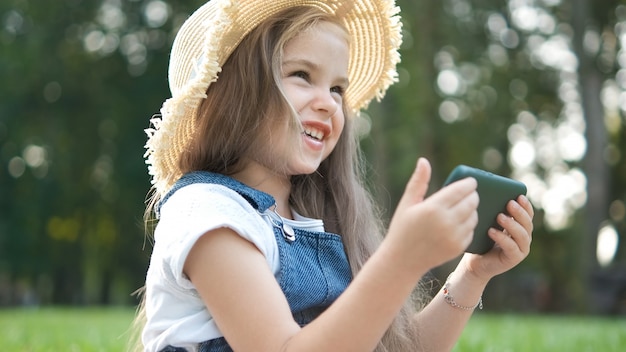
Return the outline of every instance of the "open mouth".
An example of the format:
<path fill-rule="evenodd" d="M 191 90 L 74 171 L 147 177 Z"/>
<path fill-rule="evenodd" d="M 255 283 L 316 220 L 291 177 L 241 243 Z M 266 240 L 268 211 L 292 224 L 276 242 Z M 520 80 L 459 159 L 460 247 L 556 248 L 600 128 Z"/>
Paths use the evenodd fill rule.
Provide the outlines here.
<path fill-rule="evenodd" d="M 304 132 L 305 136 L 306 135 L 310 138 L 314 139 L 318 141 L 322 141 L 324 138 L 324 132 L 318 129 L 310 127 L 305 127 Z"/>

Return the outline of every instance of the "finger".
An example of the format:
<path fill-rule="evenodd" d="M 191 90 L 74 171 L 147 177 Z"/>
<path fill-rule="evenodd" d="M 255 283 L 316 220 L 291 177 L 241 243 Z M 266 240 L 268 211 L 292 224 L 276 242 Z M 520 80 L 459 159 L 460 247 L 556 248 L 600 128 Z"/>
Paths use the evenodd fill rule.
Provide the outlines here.
<path fill-rule="evenodd" d="M 531 234 L 533 230 L 533 223 L 532 221 L 534 213 L 532 206 L 526 197 L 520 196 L 517 201 L 511 201 L 507 203 L 507 209 L 508 215 L 515 219 L 519 223 L 524 227 L 529 234 Z"/>
<path fill-rule="evenodd" d="M 475 229 L 478 223 L 479 219 L 477 208 L 473 206 L 473 209 L 468 208 L 467 214 L 462 219 L 459 224 L 461 233 L 469 233 L 473 235 L 470 237 L 469 242 L 475 235 L 476 237 Z M 467 243 L 468 246 L 471 243 Z M 463 216 L 463 214 L 459 216 Z"/>
<path fill-rule="evenodd" d="M 531 239 L 530 232 L 521 224 L 512 217 L 506 215 L 501 213 L 497 218 L 497 223 L 505 230 L 501 231 L 501 232 L 516 244 L 520 250 L 524 253 L 528 253 L 530 250 Z"/>
<path fill-rule="evenodd" d="M 403 195 L 399 203 L 398 207 L 404 207 L 423 201 L 428 190 L 428 186 L 431 176 L 431 166 L 427 159 L 423 158 L 419 158 L 417 163 L 416 168 L 408 182 Z"/>
<path fill-rule="evenodd" d="M 534 217 L 534 208 L 532 204 L 528 198 L 524 195 L 520 195 L 517 200 L 517 201 L 527 212 L 530 216 L 530 217 Z"/>
<path fill-rule="evenodd" d="M 493 227 L 488 230 L 489 237 L 506 253 L 508 257 L 516 253 L 523 253 L 523 251 L 519 244 L 514 240 L 512 236 L 508 230 L 499 230 Z"/>
<path fill-rule="evenodd" d="M 468 177 L 452 183 L 432 195 L 431 198 L 434 202 L 438 202 L 441 206 L 448 207 L 452 207 L 463 201 L 474 192 L 477 190 L 477 182 L 474 178 Z"/>
<path fill-rule="evenodd" d="M 479 196 L 477 192 L 477 181 L 473 178 L 466 178 L 455 182 L 445 187 L 429 198 L 429 201 L 433 202 L 434 206 L 444 210 L 448 220 L 456 224 L 460 231 L 471 233 L 473 232 L 478 222 L 478 217 L 477 210 L 479 202 Z"/>
<path fill-rule="evenodd" d="M 532 220 L 534 217 L 534 208 L 532 204 L 529 199 L 525 196 L 524 195 L 520 195 L 517 200 L 517 203 L 525 210 L 529 217 L 532 225 Z"/>

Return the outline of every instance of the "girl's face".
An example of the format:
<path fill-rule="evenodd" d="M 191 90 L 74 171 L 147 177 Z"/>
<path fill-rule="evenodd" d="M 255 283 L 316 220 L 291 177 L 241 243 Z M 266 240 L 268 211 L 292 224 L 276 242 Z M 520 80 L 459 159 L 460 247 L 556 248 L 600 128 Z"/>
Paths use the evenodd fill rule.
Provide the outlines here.
<path fill-rule="evenodd" d="M 282 67 L 282 84 L 286 97 L 296 112 L 301 126 L 294 130 L 287 118 L 281 119 L 277 126 L 273 126 L 268 141 L 269 155 L 285 167 L 287 175 L 310 174 L 317 170 L 322 161 L 326 159 L 336 146 L 345 124 L 345 117 L 343 111 L 343 95 L 348 85 L 348 72 L 349 48 L 345 31 L 335 24 L 328 22 L 321 22 L 293 38 L 284 47 Z"/>

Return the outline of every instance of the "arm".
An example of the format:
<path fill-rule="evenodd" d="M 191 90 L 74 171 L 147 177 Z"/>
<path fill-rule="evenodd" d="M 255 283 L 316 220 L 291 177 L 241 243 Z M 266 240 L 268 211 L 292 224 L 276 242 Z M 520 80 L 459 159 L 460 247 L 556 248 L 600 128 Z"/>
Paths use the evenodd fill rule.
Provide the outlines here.
<path fill-rule="evenodd" d="M 348 351 L 369 351 L 373 350 L 422 275 L 431 268 L 458 256 L 471 240 L 471 233 L 477 221 L 476 210 L 478 202 L 475 180 L 469 179 L 454 184 L 424 200 L 431 169 L 426 161 L 421 160 L 394 215 L 387 237 L 346 290 L 324 313 L 304 328 L 300 328 L 294 321 L 285 298 L 263 257 L 256 247 L 229 229 L 214 230 L 201 237 L 193 247 L 186 261 L 184 270 L 197 289 L 224 335 L 234 349 L 240 351 L 316 351 L 325 350 Z M 445 235 L 431 237 L 432 233 Z"/>
<path fill-rule="evenodd" d="M 484 289 L 491 278 L 510 269 L 519 263 L 529 254 L 533 228 L 532 219 L 534 215 L 532 206 L 526 197 L 520 196 L 516 201 L 512 201 L 507 204 L 507 211 L 511 216 L 500 214 L 498 218 L 498 223 L 505 231 L 490 229 L 489 235 L 496 243 L 493 249 L 484 255 L 466 253 L 449 279 L 450 292 L 458 304 L 465 307 L 472 307 L 476 305 L 480 298 Z M 452 306 L 445 301 L 441 290 L 428 305 L 415 316 L 416 327 L 423 338 L 422 343 L 427 346 L 426 350 L 443 351 L 451 350 L 460 336 L 473 311 L 461 309 Z"/>
<path fill-rule="evenodd" d="M 377 252 L 341 296 L 319 317 L 304 328 L 300 328 L 293 319 L 285 297 L 266 263 L 265 259 L 256 247 L 228 229 L 221 229 L 205 234 L 193 248 L 187 261 L 185 269 L 233 350 L 240 351 L 359 351 L 373 350 L 413 288 L 417 277 L 413 274 L 402 277 L 390 273 L 393 268 L 389 268 L 390 254 L 386 249 Z"/>

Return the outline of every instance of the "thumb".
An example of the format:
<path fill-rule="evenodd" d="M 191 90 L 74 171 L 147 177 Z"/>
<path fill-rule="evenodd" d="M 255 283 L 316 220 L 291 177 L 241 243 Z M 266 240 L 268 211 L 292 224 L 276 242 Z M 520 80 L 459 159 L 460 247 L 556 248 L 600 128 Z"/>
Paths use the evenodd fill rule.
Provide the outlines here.
<path fill-rule="evenodd" d="M 406 207 L 423 201 L 428 190 L 428 186 L 431 176 L 431 166 L 427 159 L 419 157 L 416 168 L 408 182 L 403 195 L 399 203 L 398 207 Z"/>

